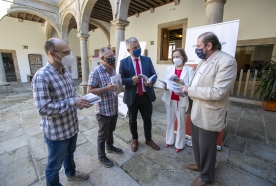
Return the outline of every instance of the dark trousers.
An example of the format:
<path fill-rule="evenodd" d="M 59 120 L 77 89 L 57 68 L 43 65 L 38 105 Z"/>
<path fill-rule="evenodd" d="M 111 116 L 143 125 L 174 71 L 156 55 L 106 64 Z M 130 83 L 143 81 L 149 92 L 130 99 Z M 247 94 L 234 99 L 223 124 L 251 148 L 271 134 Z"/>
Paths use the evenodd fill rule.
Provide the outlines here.
<path fill-rule="evenodd" d="M 105 116 L 100 114 L 96 114 L 96 116 L 98 123 L 99 126 L 97 143 L 98 157 L 102 157 L 106 156 L 105 149 L 105 143 L 107 147 L 112 147 L 114 142 L 113 137 L 113 132 L 115 131 L 118 115 L 119 114 L 117 114 L 113 116 Z"/>
<path fill-rule="evenodd" d="M 205 182 L 212 182 L 214 179 L 215 166 L 216 162 L 217 146 L 217 142 L 218 132 L 207 131 L 196 126 L 191 122 L 192 140 L 193 148 L 196 164 L 200 171 L 200 178 Z"/>
<path fill-rule="evenodd" d="M 63 164 L 65 171 L 66 176 L 71 176 L 75 174 L 75 168 L 76 168 L 74 160 L 74 153 L 76 149 L 77 136 L 79 136 L 76 134 L 72 137 L 64 140 L 58 141 L 53 141 L 48 138 L 44 135 L 44 139 L 48 149 L 48 161 L 46 167 L 45 173 L 46 181 L 47 186 L 60 186 L 59 179 L 59 171 L 61 168 L 62 164 Z"/>
<path fill-rule="evenodd" d="M 145 92 L 142 96 L 136 95 L 136 98 L 134 102 L 131 106 L 128 106 L 129 117 L 129 121 L 130 131 L 132 135 L 132 139 L 134 140 L 138 140 L 137 123 L 137 118 L 138 110 L 140 111 L 143 121 L 144 132 L 146 141 L 150 141 L 151 139 L 151 133 L 152 125 L 151 121 L 152 111 L 152 103 L 148 97 L 146 93 Z"/>

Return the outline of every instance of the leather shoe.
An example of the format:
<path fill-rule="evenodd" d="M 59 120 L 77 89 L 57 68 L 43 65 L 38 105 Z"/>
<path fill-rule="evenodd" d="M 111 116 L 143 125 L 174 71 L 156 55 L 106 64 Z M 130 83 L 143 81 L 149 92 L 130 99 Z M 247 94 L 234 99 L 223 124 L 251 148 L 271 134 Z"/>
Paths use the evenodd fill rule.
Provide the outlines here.
<path fill-rule="evenodd" d="M 147 145 L 152 147 L 152 148 L 156 150 L 160 150 L 160 147 L 151 140 L 147 142 L 146 140 L 145 144 Z"/>
<path fill-rule="evenodd" d="M 186 167 L 191 170 L 195 171 L 199 171 L 199 170 L 196 164 L 188 164 Z"/>
<path fill-rule="evenodd" d="M 191 186 L 205 186 L 207 183 L 203 181 L 200 177 L 197 177 L 196 179 L 192 181 Z"/>
<path fill-rule="evenodd" d="M 131 146 L 131 150 L 134 152 L 136 152 L 138 148 L 138 140 L 133 140 Z"/>

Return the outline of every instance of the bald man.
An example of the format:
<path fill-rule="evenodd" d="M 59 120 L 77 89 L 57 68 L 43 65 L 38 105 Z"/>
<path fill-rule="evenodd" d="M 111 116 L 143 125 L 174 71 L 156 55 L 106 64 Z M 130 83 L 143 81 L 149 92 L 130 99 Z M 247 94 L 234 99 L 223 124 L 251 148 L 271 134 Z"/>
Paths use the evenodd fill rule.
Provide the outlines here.
<path fill-rule="evenodd" d="M 88 100 L 81 98 L 76 94 L 76 90 L 73 79 L 68 71 L 64 66 L 71 66 L 74 61 L 74 57 L 67 43 L 57 38 L 52 38 L 46 42 L 44 47 L 49 59 L 47 65 L 38 70 L 35 74 L 32 81 L 32 85 L 34 100 L 37 111 L 42 118 L 41 119 L 40 126 L 44 134 L 44 139 L 47 145 L 48 151 L 48 161 L 45 172 L 46 184 L 50 186 L 56 186 L 61 185 L 59 182 L 59 171 L 63 163 L 68 182 L 69 180 L 86 180 L 89 176 L 76 170 L 76 166 L 74 160 L 74 153 L 76 149 L 77 135 L 79 131 L 78 127 L 77 108 L 88 108 L 91 106 Z"/>

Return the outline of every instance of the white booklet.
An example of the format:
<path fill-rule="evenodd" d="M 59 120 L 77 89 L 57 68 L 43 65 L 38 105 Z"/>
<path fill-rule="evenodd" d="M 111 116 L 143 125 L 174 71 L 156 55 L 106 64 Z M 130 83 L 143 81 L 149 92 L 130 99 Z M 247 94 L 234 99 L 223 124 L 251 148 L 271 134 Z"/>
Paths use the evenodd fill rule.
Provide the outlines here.
<path fill-rule="evenodd" d="M 121 74 L 116 74 L 118 75 L 111 76 L 110 79 L 112 84 L 117 86 L 116 90 L 115 91 L 116 95 L 117 95 L 123 91 L 123 86 L 122 81 Z"/>
<path fill-rule="evenodd" d="M 139 73 L 138 77 L 141 78 L 145 79 L 147 82 L 148 83 L 152 82 L 151 81 L 157 74 L 152 75 L 149 79 L 146 75 L 140 74 Z"/>
<path fill-rule="evenodd" d="M 182 96 L 184 96 L 184 92 L 183 94 L 181 86 L 184 86 L 182 84 L 175 82 L 171 80 L 168 80 L 167 83 L 167 89 L 168 89 L 176 93 L 181 93 Z"/>
<path fill-rule="evenodd" d="M 89 101 L 91 105 L 96 103 L 101 102 L 101 98 L 98 96 L 91 93 L 89 93 L 84 96 L 82 97 L 85 99 L 89 100 Z"/>
<path fill-rule="evenodd" d="M 175 80 L 179 80 L 178 76 L 174 74 L 170 76 L 169 79 L 169 80 L 174 81 Z"/>

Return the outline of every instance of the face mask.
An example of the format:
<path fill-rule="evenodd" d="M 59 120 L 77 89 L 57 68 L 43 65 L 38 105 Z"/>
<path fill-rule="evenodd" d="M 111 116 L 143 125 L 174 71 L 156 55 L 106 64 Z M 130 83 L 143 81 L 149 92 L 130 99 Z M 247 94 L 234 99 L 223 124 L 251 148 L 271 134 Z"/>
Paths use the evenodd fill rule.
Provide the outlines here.
<path fill-rule="evenodd" d="M 115 57 L 111 57 L 109 58 L 105 58 L 105 60 L 109 65 L 114 66 L 115 65 L 115 61 L 116 61 Z"/>
<path fill-rule="evenodd" d="M 63 66 L 72 66 L 72 65 L 74 61 L 74 57 L 72 53 L 70 53 L 70 54 L 63 57 L 62 57 L 56 53 L 58 56 L 62 58 L 61 61 L 56 58 L 60 63 L 62 63 Z"/>
<path fill-rule="evenodd" d="M 200 59 L 206 59 L 206 54 L 208 53 L 204 54 L 203 51 L 203 50 L 207 45 L 202 49 L 197 49 L 196 47 L 195 52 Z"/>
<path fill-rule="evenodd" d="M 133 55 L 138 58 L 141 54 L 141 48 L 133 50 Z"/>
<path fill-rule="evenodd" d="M 173 58 L 173 63 L 174 61 L 175 66 L 180 66 L 184 63 L 182 63 L 182 59 L 180 58 Z"/>

